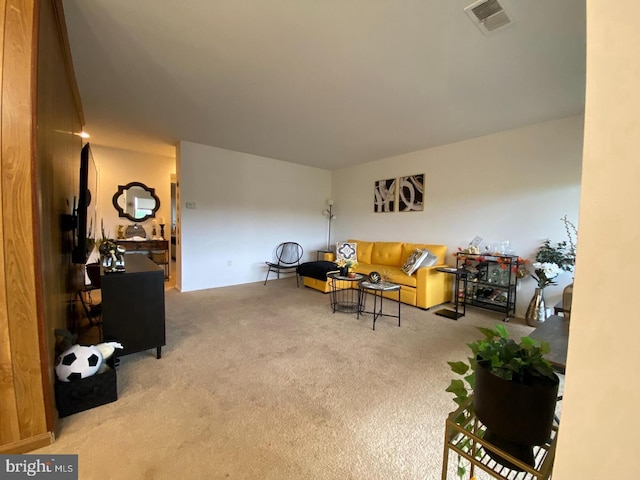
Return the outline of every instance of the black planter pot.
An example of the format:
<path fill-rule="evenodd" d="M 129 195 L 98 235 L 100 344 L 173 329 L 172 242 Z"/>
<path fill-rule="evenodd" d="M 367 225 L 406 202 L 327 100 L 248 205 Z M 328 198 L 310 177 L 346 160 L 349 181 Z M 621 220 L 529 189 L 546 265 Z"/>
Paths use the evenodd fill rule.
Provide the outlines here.
<path fill-rule="evenodd" d="M 505 380 L 494 375 L 479 363 L 476 364 L 473 408 L 478 418 L 487 428 L 484 438 L 498 448 L 533 467 L 534 462 L 533 447 L 549 441 L 552 428 L 559 384 L 559 378 L 554 374 L 554 380 L 539 379 L 535 385 L 525 385 Z M 493 459 L 507 467 L 517 469 L 514 465 L 487 451 Z"/>

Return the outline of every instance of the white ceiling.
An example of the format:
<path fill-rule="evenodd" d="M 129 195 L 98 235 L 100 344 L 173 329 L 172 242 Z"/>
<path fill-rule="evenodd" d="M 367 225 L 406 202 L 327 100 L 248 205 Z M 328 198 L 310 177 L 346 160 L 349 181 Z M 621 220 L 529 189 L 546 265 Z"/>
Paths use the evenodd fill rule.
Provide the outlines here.
<path fill-rule="evenodd" d="M 576 114 L 584 111 L 585 55 L 585 0 L 500 0 L 516 22 L 486 38 L 463 11 L 473 0 L 185 0 L 180 3 L 160 0 L 63 0 L 73 60 L 91 142 L 174 157 L 179 139 L 322 168 L 333 169 Z"/>

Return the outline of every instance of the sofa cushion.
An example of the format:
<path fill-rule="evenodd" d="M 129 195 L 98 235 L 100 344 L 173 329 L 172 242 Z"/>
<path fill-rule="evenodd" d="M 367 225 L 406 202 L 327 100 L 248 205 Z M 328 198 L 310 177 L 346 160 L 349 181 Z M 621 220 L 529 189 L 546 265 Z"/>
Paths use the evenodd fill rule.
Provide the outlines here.
<path fill-rule="evenodd" d="M 438 262 L 437 260 L 436 265 L 443 265 L 447 263 L 446 259 L 447 247 L 444 245 L 436 245 L 426 244 L 421 246 L 423 249 L 427 248 L 430 252 L 438 257 Z"/>
<path fill-rule="evenodd" d="M 402 258 L 404 263 L 410 254 L 416 249 L 427 250 L 438 258 L 434 265 L 439 265 L 446 264 L 446 246 L 442 245 L 421 244 L 407 243 L 403 243 L 403 251 Z M 426 266 L 423 262 L 422 266 Z"/>
<path fill-rule="evenodd" d="M 363 241 L 357 240 L 353 240 L 349 239 L 348 242 L 357 244 L 357 259 L 358 263 L 371 263 L 371 255 L 374 243 L 374 242 Z"/>
<path fill-rule="evenodd" d="M 412 254 L 417 250 L 423 250 L 422 245 L 411 243 L 402 243 L 401 265 L 404 265 Z"/>
<path fill-rule="evenodd" d="M 404 264 L 401 260 L 402 254 L 402 243 L 398 242 L 375 242 L 372 249 L 371 259 L 371 263 L 375 264 L 393 266 L 399 268 Z"/>
<path fill-rule="evenodd" d="M 415 249 L 408 257 L 402 266 L 402 270 L 408 275 L 412 275 L 414 271 L 418 269 L 421 265 L 424 260 L 426 259 L 430 252 L 426 250 Z"/>
<path fill-rule="evenodd" d="M 336 248 L 336 257 L 337 261 L 344 260 L 349 260 L 355 262 L 357 261 L 357 244 L 350 242 L 338 242 Z"/>
<path fill-rule="evenodd" d="M 375 271 L 381 274 L 385 280 L 398 284 L 415 288 L 417 285 L 417 275 L 409 276 L 398 266 L 391 266 L 379 264 L 369 264 L 359 263 L 355 269 L 356 272 L 363 275 L 367 275 L 374 271 Z"/>
<path fill-rule="evenodd" d="M 419 268 L 422 267 L 432 266 L 438 264 L 439 260 L 438 256 L 437 256 L 427 249 L 421 250 L 426 253 L 426 255 L 422 260 Z"/>

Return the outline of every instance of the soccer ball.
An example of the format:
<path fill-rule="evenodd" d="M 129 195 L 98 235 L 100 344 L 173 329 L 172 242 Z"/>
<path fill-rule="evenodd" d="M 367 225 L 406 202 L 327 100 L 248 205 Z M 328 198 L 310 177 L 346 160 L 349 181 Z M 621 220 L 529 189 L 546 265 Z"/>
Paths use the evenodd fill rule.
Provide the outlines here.
<path fill-rule="evenodd" d="M 103 361 L 103 355 L 97 347 L 92 345 L 86 346 L 75 344 L 56 358 L 55 372 L 60 381 L 67 382 L 88 377 L 96 373 L 100 367 Z"/>

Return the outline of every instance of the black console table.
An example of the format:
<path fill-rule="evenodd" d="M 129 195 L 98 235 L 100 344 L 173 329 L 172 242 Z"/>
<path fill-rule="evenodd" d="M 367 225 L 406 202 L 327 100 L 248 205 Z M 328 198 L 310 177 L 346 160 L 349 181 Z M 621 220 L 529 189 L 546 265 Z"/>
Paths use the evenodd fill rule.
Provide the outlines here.
<path fill-rule="evenodd" d="M 436 269 L 437 271 L 455 275 L 455 281 L 454 298 L 455 310 L 447 309 L 441 309 L 435 312 L 436 315 L 443 316 L 450 319 L 457 320 L 466 314 L 466 302 L 460 300 L 460 280 L 463 284 L 463 291 L 467 292 L 467 283 L 468 271 L 462 268 L 441 267 Z M 460 311 L 460 305 L 462 305 L 462 311 Z"/>
<path fill-rule="evenodd" d="M 116 352 L 119 356 L 156 348 L 156 358 L 161 358 L 161 347 L 166 344 L 165 332 L 164 272 L 162 268 L 144 255 L 126 255 L 125 260 L 125 272 L 101 273 L 103 341 L 119 341 L 124 348 Z"/>

